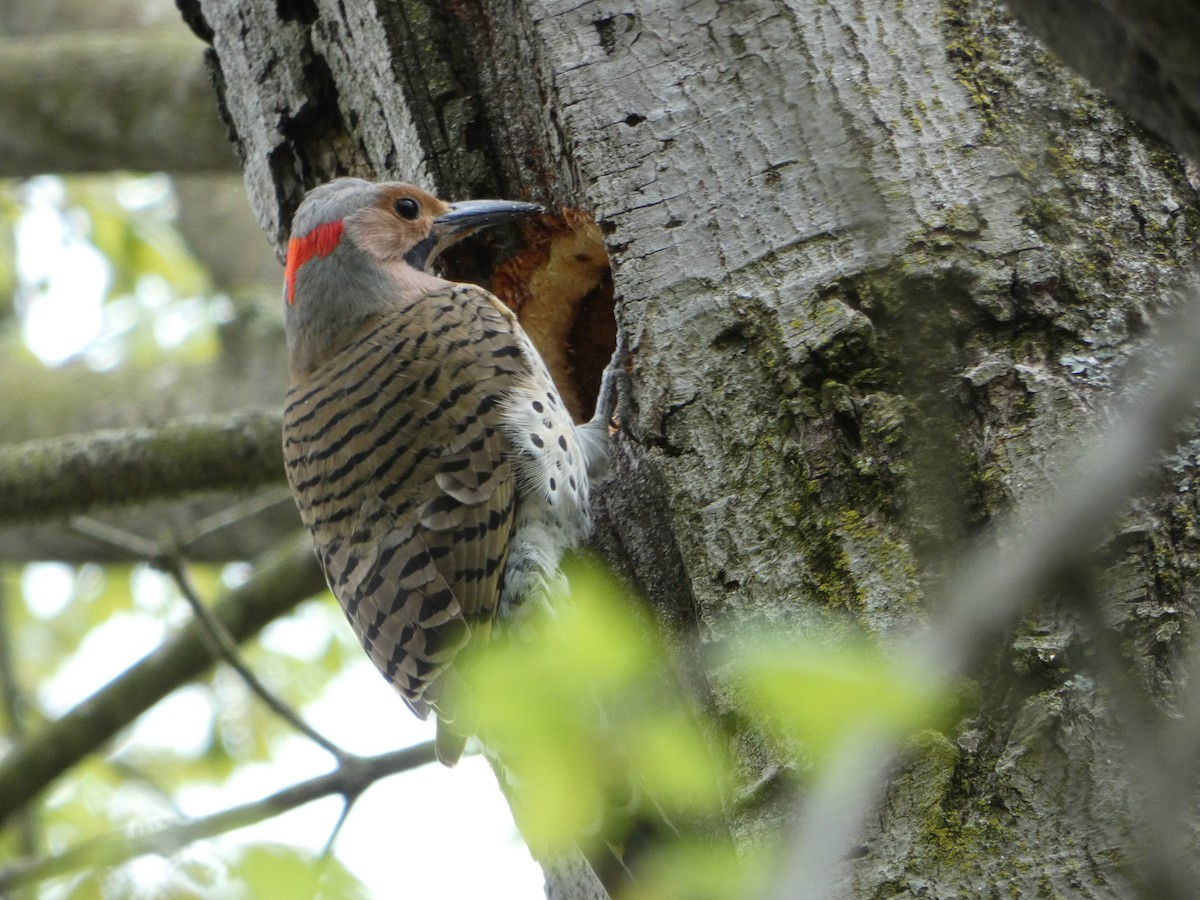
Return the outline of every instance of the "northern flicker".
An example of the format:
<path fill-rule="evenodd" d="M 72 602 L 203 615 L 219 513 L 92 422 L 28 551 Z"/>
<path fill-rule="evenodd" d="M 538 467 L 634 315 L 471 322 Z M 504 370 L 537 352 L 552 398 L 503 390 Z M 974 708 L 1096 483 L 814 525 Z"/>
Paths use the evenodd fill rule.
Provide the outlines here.
<path fill-rule="evenodd" d="M 448 204 L 411 185 L 342 178 L 317 188 L 304 198 L 293 220 L 285 274 L 286 328 L 291 376 L 282 429 L 287 476 L 331 589 L 374 664 L 420 718 L 438 714 L 438 756 L 448 766 L 458 760 L 465 739 L 453 727 L 454 658 L 467 643 L 487 638 L 495 620 L 508 618 L 522 603 L 544 601 L 559 578 L 560 557 L 589 534 L 589 486 L 605 470 L 612 386 L 608 377 L 592 421 L 576 427 L 540 357 L 510 310 L 482 287 L 445 281 L 429 272 L 442 249 L 475 229 L 543 212 L 533 204 L 492 200 Z"/>

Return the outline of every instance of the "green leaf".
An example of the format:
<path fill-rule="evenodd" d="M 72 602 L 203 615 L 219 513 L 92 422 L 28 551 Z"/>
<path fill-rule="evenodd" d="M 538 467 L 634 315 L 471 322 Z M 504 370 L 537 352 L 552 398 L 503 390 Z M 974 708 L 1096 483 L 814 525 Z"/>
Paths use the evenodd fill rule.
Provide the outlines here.
<path fill-rule="evenodd" d="M 655 849 L 639 866 L 637 883 L 622 900 L 726 900 L 768 896 L 771 882 L 778 870 L 776 862 L 766 853 L 750 851 L 740 858 L 731 845 L 704 841 L 691 840 L 677 842 Z"/>
<path fill-rule="evenodd" d="M 341 900 L 368 900 L 367 890 L 342 864 L 332 857 L 313 859 L 308 852 L 281 845 L 263 844 L 250 847 L 242 851 L 230 875 L 242 881 L 250 898 L 288 898 L 292 900 L 307 900 L 311 898 L 327 898 Z"/>
<path fill-rule="evenodd" d="M 595 835 L 596 826 L 629 797 L 631 789 L 650 796 L 660 809 L 695 815 L 717 811 L 726 787 L 725 766 L 714 756 L 672 675 L 665 649 L 645 611 L 614 580 L 591 567 L 570 569 L 571 595 L 552 599 L 548 607 L 522 610 L 523 618 L 482 652 L 471 651 L 460 669 L 464 681 L 458 721 L 497 753 L 515 790 L 510 793 L 514 814 L 529 845 L 555 853 Z"/>
<path fill-rule="evenodd" d="M 74 883 L 70 890 L 60 895 L 70 900 L 106 900 L 100 879 L 93 874 L 76 875 L 71 879 Z"/>
<path fill-rule="evenodd" d="M 900 735 L 935 724 L 947 711 L 949 695 L 933 686 L 923 672 L 905 668 L 865 642 L 823 640 L 817 637 L 790 642 L 768 639 L 741 645 L 729 661 L 751 710 L 763 717 L 789 752 L 798 742 L 819 761 L 849 732 L 866 726 Z"/>

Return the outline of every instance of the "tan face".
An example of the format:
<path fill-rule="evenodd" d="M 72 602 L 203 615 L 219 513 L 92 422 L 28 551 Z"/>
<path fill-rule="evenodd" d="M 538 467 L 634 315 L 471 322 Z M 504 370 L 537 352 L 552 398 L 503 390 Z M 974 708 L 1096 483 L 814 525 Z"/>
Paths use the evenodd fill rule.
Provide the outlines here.
<path fill-rule="evenodd" d="M 435 218 L 449 210 L 449 205 L 417 187 L 405 184 L 380 185 L 376 201 L 347 216 L 345 223 L 357 246 L 381 262 L 400 261 L 413 248 L 430 236 Z"/>

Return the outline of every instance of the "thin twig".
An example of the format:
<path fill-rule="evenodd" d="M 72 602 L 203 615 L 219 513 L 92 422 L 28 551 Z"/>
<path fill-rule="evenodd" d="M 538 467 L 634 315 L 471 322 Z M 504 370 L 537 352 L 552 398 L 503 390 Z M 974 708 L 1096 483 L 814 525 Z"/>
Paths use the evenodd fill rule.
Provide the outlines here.
<path fill-rule="evenodd" d="M 242 659 L 236 644 L 228 632 L 199 598 L 178 556 L 172 554 L 160 557 L 156 565 L 172 578 L 192 610 L 194 616 L 201 627 L 201 635 L 209 642 L 214 655 L 233 668 L 249 688 L 271 711 L 343 763 L 354 756 L 335 744 L 302 719 L 299 714 L 267 688 L 249 668 Z"/>
<path fill-rule="evenodd" d="M 14 817 L 54 780 L 175 689 L 199 676 L 213 664 L 213 654 L 200 636 L 201 626 L 193 619 L 164 641 L 157 649 L 56 720 L 45 725 L 0 759 L 0 825 Z M 229 590 L 211 609 L 236 641 L 246 640 L 270 622 L 294 608 L 295 604 L 323 589 L 325 580 L 311 550 L 311 540 L 307 534 L 298 534 L 257 559 L 249 580 Z"/>
<path fill-rule="evenodd" d="M 339 817 L 322 848 L 321 857 L 330 856 L 336 841 L 350 815 L 354 805 L 360 795 L 356 794 L 353 795 L 343 795 L 344 802 Z"/>
<path fill-rule="evenodd" d="M 72 528 L 117 548 L 139 556 L 171 577 L 190 607 L 199 626 L 199 634 L 215 658 L 225 661 L 272 712 L 341 761 L 353 756 L 315 730 L 259 680 L 244 662 L 233 638 L 200 599 L 186 572 L 178 551 L 169 551 L 162 545 L 86 516 L 75 516 L 70 522 Z"/>
<path fill-rule="evenodd" d="M 335 771 L 286 788 L 264 798 L 208 816 L 135 836 L 112 835 L 79 844 L 53 857 L 21 860 L 0 868 L 0 893 L 80 869 L 112 866 L 145 854 L 168 855 L 193 842 L 254 824 L 326 796 L 340 795 L 350 800 L 360 795 L 366 788 L 385 777 L 429 764 L 435 759 L 434 743 L 430 741 L 370 758 L 352 758 L 341 762 Z"/>
<path fill-rule="evenodd" d="M 228 631 L 201 600 L 188 575 L 179 550 L 168 551 L 159 544 L 154 544 L 122 530 L 83 516 L 77 516 L 72 522 L 73 527 L 100 540 L 141 556 L 172 579 L 191 609 L 201 638 L 214 658 L 223 660 L 235 671 L 246 685 L 274 713 L 336 758 L 340 771 L 359 764 L 361 758 L 342 749 L 311 726 L 293 709 L 262 683 L 244 662 L 236 643 Z M 244 505 L 231 516 L 222 514 L 203 521 L 191 535 L 192 541 L 210 530 L 215 530 L 280 500 L 276 497 L 267 498 L 259 497 Z M 325 846 L 325 854 L 331 849 L 357 798 L 358 792 L 343 792 L 345 804 Z"/>
<path fill-rule="evenodd" d="M 222 509 L 196 522 L 178 541 L 180 548 L 186 550 L 210 535 L 214 533 L 237 524 L 254 515 L 283 503 L 293 504 L 290 488 L 284 487 L 265 489 L 250 497 Z"/>
<path fill-rule="evenodd" d="M 72 517 L 68 524 L 71 529 L 113 548 L 120 550 L 136 558 L 152 561 L 162 552 L 158 542 L 148 539 L 88 516 L 78 515 Z"/>

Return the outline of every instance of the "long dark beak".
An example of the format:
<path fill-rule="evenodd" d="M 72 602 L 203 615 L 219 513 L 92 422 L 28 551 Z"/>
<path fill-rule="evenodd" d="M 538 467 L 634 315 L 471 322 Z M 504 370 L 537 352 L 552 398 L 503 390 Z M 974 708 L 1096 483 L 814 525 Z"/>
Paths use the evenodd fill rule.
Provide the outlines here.
<path fill-rule="evenodd" d="M 511 201 L 477 200 L 452 203 L 448 211 L 434 220 L 434 232 L 447 236 L 461 234 L 515 219 L 543 214 L 546 210 L 538 204 Z"/>
<path fill-rule="evenodd" d="M 430 235 L 407 254 L 406 261 L 416 268 L 428 271 L 442 251 L 466 236 L 480 229 L 514 220 L 543 214 L 546 209 L 536 204 L 514 201 L 476 200 L 450 204 L 449 210 L 436 218 Z"/>

